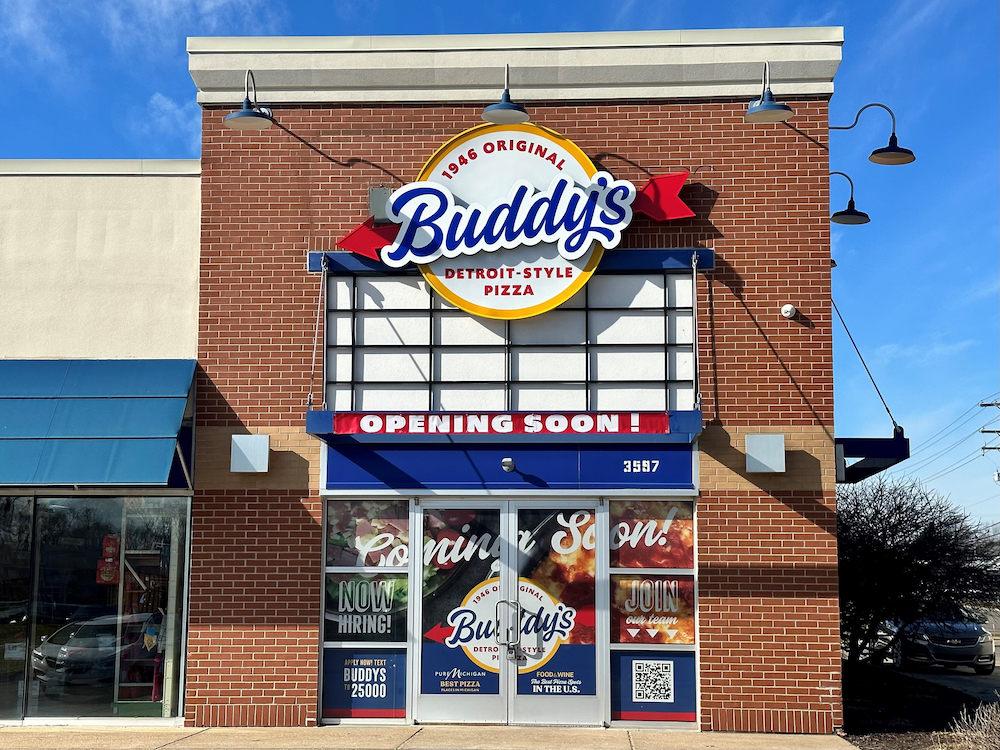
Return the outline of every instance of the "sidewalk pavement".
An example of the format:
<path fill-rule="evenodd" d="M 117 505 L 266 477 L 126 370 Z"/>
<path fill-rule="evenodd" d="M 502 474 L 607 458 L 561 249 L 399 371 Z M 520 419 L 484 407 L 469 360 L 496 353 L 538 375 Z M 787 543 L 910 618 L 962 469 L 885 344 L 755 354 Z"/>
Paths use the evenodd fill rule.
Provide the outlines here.
<path fill-rule="evenodd" d="M 425 726 L 416 726 L 284 728 L 179 728 L 48 726 L 0 726 L 0 750 L 231 750 L 251 748 L 255 750 L 412 750 L 433 749 L 495 750 L 853 750 L 844 738 L 833 735 L 757 734 L 636 729 L 595 729 L 538 727 L 452 726 Z"/>

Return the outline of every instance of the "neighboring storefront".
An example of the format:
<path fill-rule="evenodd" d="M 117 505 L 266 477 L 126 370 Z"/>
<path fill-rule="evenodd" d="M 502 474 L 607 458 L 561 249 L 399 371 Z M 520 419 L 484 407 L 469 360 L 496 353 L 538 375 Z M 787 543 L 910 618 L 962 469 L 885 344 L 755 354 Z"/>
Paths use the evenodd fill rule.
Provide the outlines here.
<path fill-rule="evenodd" d="M 24 417 L 0 437 L 0 452 L 35 451 L 31 471 L 0 473 L 1 606 L 7 607 L 0 717 L 154 716 L 198 726 L 306 725 L 360 721 L 578 725 L 641 724 L 707 730 L 830 732 L 841 723 L 834 468 L 827 115 L 843 34 L 841 28 L 435 37 L 189 39 L 190 67 L 204 111 L 200 174 L 188 164 L 183 188 L 134 175 L 133 189 L 154 189 L 128 226 L 168 245 L 142 248 L 156 266 L 130 265 L 128 233 L 106 239 L 123 274 L 110 294 L 95 278 L 82 285 L 78 327 L 103 319 L 98 298 L 148 301 L 123 325 L 61 340 L 40 317 L 34 335 L 4 342 L 18 385 L 0 392 Z M 744 122 L 767 60 L 775 95 L 796 110 L 788 125 Z M 527 109 L 529 122 L 483 124 L 482 109 L 501 95 L 505 63 L 510 65 L 511 97 Z M 87 647 L 102 666 L 93 683 L 71 684 L 69 658 Z M 225 126 L 245 96 L 269 110 L 251 131 Z M 30 267 L 19 290 L 26 305 L 36 268 Z M 64 200 L 66 190 L 36 194 L 35 200 Z M 82 385 L 60 386 L 60 366 Z"/>
<path fill-rule="evenodd" d="M 188 567 L 196 340 L 199 177 L 197 161 L 77 161 L 0 161 L 0 260 L 4 269 L 0 337 L 0 699 L 0 721 L 56 722 L 121 718 L 166 719 L 182 716 Z"/>

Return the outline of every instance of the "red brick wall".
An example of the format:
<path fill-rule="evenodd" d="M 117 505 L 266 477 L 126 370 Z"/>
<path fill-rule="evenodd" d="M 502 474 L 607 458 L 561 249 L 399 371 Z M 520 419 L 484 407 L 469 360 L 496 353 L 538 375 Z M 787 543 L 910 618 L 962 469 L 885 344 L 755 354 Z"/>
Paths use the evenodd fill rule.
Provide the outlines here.
<path fill-rule="evenodd" d="M 529 107 L 534 121 L 572 138 L 598 165 L 641 186 L 647 175 L 697 169 L 682 194 L 699 216 L 660 225 L 640 216 L 625 236 L 624 247 L 712 247 L 718 267 L 699 281 L 699 359 L 705 418 L 704 457 L 720 467 L 699 498 L 701 723 L 704 729 L 827 732 L 841 723 L 832 451 L 832 357 L 829 264 L 827 102 L 795 101 L 792 126 L 744 124 L 746 101 L 644 102 Z M 302 428 L 309 384 L 318 280 L 304 270 L 308 250 L 327 249 L 367 216 L 367 188 L 412 181 L 426 159 L 452 135 L 481 123 L 477 106 L 277 107 L 276 119 L 338 161 L 330 162 L 278 128 L 240 133 L 221 126 L 227 110 L 206 110 L 203 123 L 202 264 L 198 428 L 234 431 Z M 190 724 L 304 724 L 315 722 L 322 573 L 319 497 L 300 481 L 282 488 L 232 490 L 223 472 L 200 484 L 194 502 L 191 625 L 186 717 Z M 744 476 L 738 435 L 755 430 L 804 434 L 801 455 L 791 455 L 789 476 L 771 483 Z M 790 322 L 777 313 L 788 301 L 804 315 Z M 810 449 L 815 434 L 823 445 Z"/>

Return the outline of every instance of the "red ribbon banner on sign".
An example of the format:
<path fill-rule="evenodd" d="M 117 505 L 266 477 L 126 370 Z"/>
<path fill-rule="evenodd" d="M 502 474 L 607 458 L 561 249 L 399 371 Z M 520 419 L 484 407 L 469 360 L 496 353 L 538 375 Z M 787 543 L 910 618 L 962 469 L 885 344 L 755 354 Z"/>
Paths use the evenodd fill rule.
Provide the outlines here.
<path fill-rule="evenodd" d="M 689 176 L 689 172 L 679 172 L 654 177 L 648 180 L 637 194 L 632 206 L 633 212 L 645 214 L 654 220 L 661 222 L 676 219 L 694 217 L 694 213 L 679 196 L 679 191 Z M 396 224 L 391 224 L 375 226 L 372 216 L 335 244 L 339 247 L 356 254 L 379 261 L 379 251 L 394 241 L 401 227 Z"/>
<path fill-rule="evenodd" d="M 654 220 L 661 222 L 676 219 L 693 217 L 695 214 L 678 195 L 690 172 L 679 172 L 653 177 L 639 191 L 632 205 L 633 212 L 645 214 Z"/>
<path fill-rule="evenodd" d="M 669 432 L 668 414 L 664 412 L 597 412 L 575 413 L 351 413 L 336 413 L 333 418 L 333 433 L 338 434 L 387 434 L 408 435 L 445 434 L 449 435 L 466 434 L 664 434 Z"/>

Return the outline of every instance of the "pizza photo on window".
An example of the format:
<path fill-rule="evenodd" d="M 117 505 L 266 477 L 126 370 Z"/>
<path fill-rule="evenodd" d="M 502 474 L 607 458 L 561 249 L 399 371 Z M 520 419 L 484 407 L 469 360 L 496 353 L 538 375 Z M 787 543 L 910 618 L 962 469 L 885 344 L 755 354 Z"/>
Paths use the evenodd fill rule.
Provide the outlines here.
<path fill-rule="evenodd" d="M 663 569 L 694 569 L 694 533 L 693 502 L 686 501 L 630 499 L 612 501 L 610 505 L 610 563 L 612 568 Z"/>

